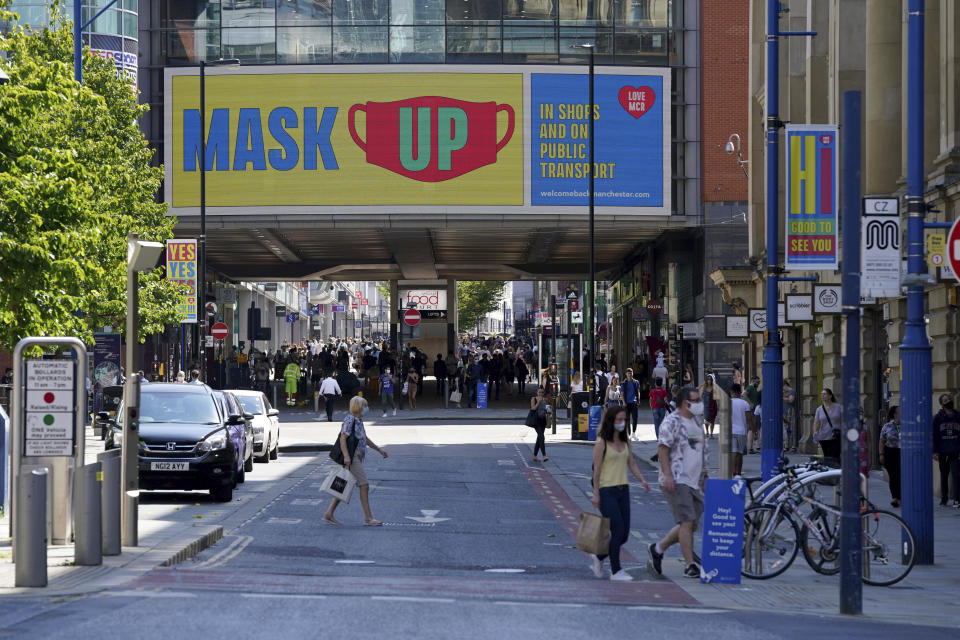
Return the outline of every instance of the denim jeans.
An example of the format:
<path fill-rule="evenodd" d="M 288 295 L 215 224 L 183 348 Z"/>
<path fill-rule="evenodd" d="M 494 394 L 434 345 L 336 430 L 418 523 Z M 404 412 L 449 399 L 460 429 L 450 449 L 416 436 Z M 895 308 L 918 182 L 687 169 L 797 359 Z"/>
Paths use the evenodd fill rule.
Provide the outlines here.
<path fill-rule="evenodd" d="M 387 407 L 389 403 L 391 409 L 396 410 L 396 405 L 394 396 L 392 392 L 387 392 L 381 391 L 381 401 L 382 411 L 385 415 L 387 412 Z"/>
<path fill-rule="evenodd" d="M 656 408 L 652 409 L 656 436 L 659 440 L 659 433 L 660 425 L 665 417 L 666 413 L 666 408 Z"/>
<path fill-rule="evenodd" d="M 611 573 L 615 574 L 621 570 L 620 557 L 621 546 L 626 543 L 629 537 L 630 523 L 630 509 L 629 490 L 627 485 L 610 487 L 603 487 L 599 489 L 600 501 L 600 511 L 602 516 L 610 519 L 610 539 L 608 555 L 598 556 L 601 561 L 608 557 L 610 558 Z"/>
<path fill-rule="evenodd" d="M 637 403 L 627 403 L 626 408 L 628 420 L 627 425 L 627 434 L 631 434 L 631 424 L 632 426 L 632 432 L 636 434 L 638 423 L 638 407 Z"/>

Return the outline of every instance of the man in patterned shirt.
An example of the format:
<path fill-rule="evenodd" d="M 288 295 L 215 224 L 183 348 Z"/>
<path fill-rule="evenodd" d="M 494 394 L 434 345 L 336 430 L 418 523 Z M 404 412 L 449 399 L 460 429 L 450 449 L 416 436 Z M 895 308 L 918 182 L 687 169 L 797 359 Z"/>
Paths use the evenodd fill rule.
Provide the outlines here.
<path fill-rule="evenodd" d="M 700 566 L 694 561 L 693 546 L 693 534 L 702 515 L 704 500 L 703 489 L 707 475 L 707 446 L 702 427 L 703 403 L 699 390 L 691 386 L 686 386 L 679 390 L 677 410 L 667 416 L 661 424 L 658 443 L 658 451 L 660 466 L 659 478 L 660 486 L 669 505 L 676 524 L 661 541 L 648 545 L 649 559 L 648 568 L 658 575 L 662 575 L 662 560 L 666 549 L 678 542 L 686 565 L 684 576 L 690 578 L 700 578 Z"/>

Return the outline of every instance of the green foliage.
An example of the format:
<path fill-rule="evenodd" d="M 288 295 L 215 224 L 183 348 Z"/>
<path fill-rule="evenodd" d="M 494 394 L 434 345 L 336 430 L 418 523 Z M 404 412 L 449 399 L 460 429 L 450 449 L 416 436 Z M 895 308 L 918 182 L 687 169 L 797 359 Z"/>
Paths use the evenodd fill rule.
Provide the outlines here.
<path fill-rule="evenodd" d="M 470 331 L 474 329 L 481 318 L 487 314 L 499 309 L 504 293 L 505 281 L 458 281 L 457 286 L 457 300 L 458 330 L 465 331 Z"/>
<path fill-rule="evenodd" d="M 10 350 L 22 337 L 33 335 L 74 335 L 91 344 L 93 331 L 106 324 L 122 327 L 125 315 L 126 239 L 128 232 L 138 232 L 143 239 L 162 241 L 173 236 L 174 219 L 166 215 L 166 205 L 155 201 L 163 170 L 149 166 L 153 155 L 136 122 L 145 112 L 125 79 L 118 77 L 114 65 L 88 53 L 84 57 L 84 85 L 73 81 L 71 24 L 57 13 L 48 29 L 31 33 L 16 26 L 0 39 L 0 49 L 8 55 L 0 64 L 11 80 L 0 88 L 0 347 Z M 181 287 L 165 281 L 163 267 L 140 275 L 140 338 L 180 320 L 174 308 Z M 8 0 L 0 0 L 0 22 L 9 22 L 13 15 L 3 10 Z"/>
<path fill-rule="evenodd" d="M 390 281 L 377 281 L 376 287 L 378 291 L 383 299 L 387 304 L 387 308 L 392 308 L 390 307 L 391 299 L 391 285 Z"/>

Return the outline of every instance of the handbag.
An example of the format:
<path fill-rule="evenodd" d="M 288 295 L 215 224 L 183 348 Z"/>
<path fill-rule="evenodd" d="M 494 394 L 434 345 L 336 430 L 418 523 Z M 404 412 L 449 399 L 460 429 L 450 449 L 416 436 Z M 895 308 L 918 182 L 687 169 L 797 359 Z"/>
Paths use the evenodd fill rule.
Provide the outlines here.
<path fill-rule="evenodd" d="M 404 395 L 408 394 L 409 388 L 409 382 L 405 381 L 403 384 L 401 391 L 401 394 Z"/>
<path fill-rule="evenodd" d="M 534 409 L 529 410 L 525 420 L 525 425 L 532 428 L 536 428 L 538 425 L 538 418 L 537 411 Z"/>
<path fill-rule="evenodd" d="M 605 555 L 609 552 L 610 530 L 610 519 L 592 513 L 582 512 L 580 516 L 580 521 L 576 538 L 576 547 L 584 552 L 596 555 Z"/>
<path fill-rule="evenodd" d="M 349 503 L 354 489 L 356 485 L 356 479 L 350 471 L 344 467 L 340 467 L 331 471 L 324 480 L 321 486 L 321 490 L 342 501 L 342 502 Z"/>
<path fill-rule="evenodd" d="M 329 456 L 337 465 L 344 465 L 344 459 L 341 447 L 339 441 L 339 434 L 330 449 Z M 353 459 L 357 447 L 359 443 L 359 439 L 354 434 L 355 417 L 351 415 L 354 421 L 352 424 L 350 434 L 348 435 L 346 443 L 349 456 Z"/>
<path fill-rule="evenodd" d="M 450 393 L 449 401 L 456 403 L 460 403 L 462 398 L 462 394 L 459 390 L 455 390 Z"/>

